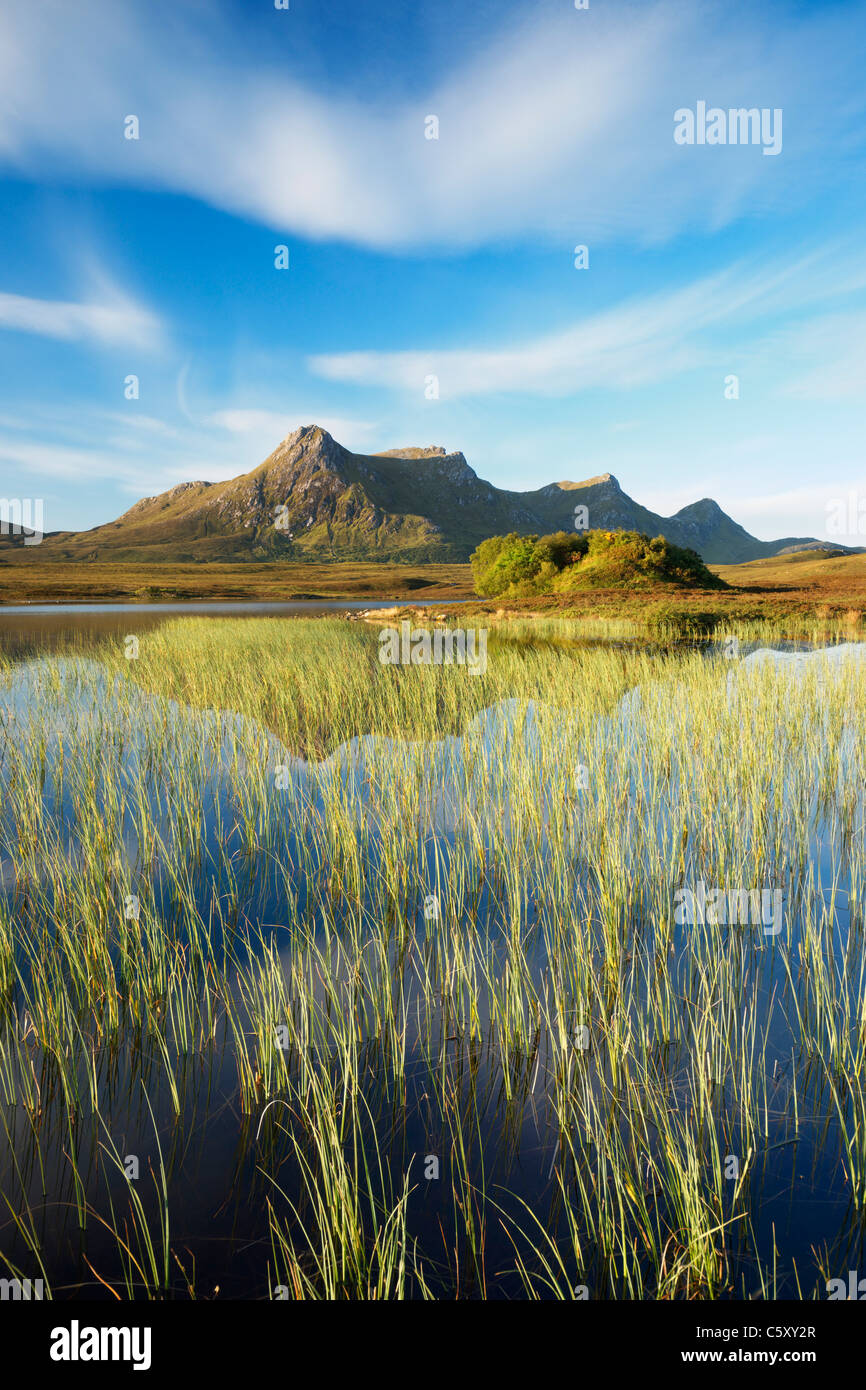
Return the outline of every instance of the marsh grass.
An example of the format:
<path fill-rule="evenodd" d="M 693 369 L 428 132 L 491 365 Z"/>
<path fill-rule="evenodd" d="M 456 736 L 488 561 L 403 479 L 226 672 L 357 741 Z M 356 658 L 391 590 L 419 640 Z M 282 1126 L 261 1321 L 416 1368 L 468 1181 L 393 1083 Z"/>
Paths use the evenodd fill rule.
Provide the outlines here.
<path fill-rule="evenodd" d="M 258 1298 L 543 1297 L 679 1298 L 756 1297 L 815 1288 L 828 1261 L 861 1239 L 866 1193 L 866 984 L 863 933 L 866 696 L 861 664 L 752 672 L 688 646 L 657 651 L 571 646 L 567 634 L 492 643 L 484 676 L 455 667 L 388 668 L 378 665 L 375 630 L 338 620 L 221 622 L 181 620 L 146 634 L 135 662 L 118 646 L 0 672 L 0 871 L 0 1108 L 1 1255 L 10 1271 L 44 1275 L 55 1297 L 93 1291 L 125 1298 L 212 1297 L 217 1286 Z M 696 883 L 785 889 L 783 930 L 673 921 L 676 889 Z M 793 1233 L 781 1252 L 765 1233 L 783 1174 L 800 1204 L 821 1203 L 832 1228 L 819 1261 Z M 217 1244 L 208 1244 L 208 1213 L 225 1213 Z M 126 1176 L 125 1155 L 142 1153 L 142 1178 Z"/>

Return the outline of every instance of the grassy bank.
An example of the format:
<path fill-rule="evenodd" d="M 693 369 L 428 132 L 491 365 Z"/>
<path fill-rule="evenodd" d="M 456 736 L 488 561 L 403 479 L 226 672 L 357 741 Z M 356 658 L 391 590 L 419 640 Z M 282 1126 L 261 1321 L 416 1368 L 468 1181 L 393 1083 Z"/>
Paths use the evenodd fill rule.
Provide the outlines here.
<path fill-rule="evenodd" d="M 672 589 L 670 585 L 650 584 L 636 593 L 620 586 L 528 599 L 481 599 L 474 595 L 469 565 L 402 566 L 365 564 L 156 566 L 127 567 L 93 564 L 48 565 L 40 563 L 37 547 L 0 565 L 0 604 L 36 603 L 285 600 L 304 598 L 374 600 L 470 600 L 463 612 L 495 622 L 565 619 L 586 635 L 684 636 L 723 631 L 735 625 L 752 624 L 756 633 L 814 637 L 862 634 L 866 612 L 866 556 L 828 557 L 809 553 L 743 565 L 710 567 L 730 586 L 726 590 Z"/>
<path fill-rule="evenodd" d="M 539 597 L 528 600 L 472 600 L 469 610 L 505 622 L 533 617 L 548 621 L 561 619 L 580 626 L 587 635 L 604 633 L 606 625 L 616 624 L 621 632 L 636 635 L 684 636 L 750 630 L 755 634 L 814 638 L 860 636 L 866 625 L 866 555 L 827 557 L 810 553 L 734 566 L 710 566 L 729 587 L 723 591 L 674 589 L 664 585 L 649 586 L 638 593 L 616 588 L 595 590 L 590 594 Z"/>
<path fill-rule="evenodd" d="M 294 599 L 320 599 L 463 598 L 473 593 L 469 565 L 413 565 L 353 563 L 291 564 L 250 564 L 118 565 L 98 562 L 48 563 L 41 560 L 38 547 L 9 551 L 0 564 L 0 605 L 35 603 L 211 601 L 284 601 Z"/>

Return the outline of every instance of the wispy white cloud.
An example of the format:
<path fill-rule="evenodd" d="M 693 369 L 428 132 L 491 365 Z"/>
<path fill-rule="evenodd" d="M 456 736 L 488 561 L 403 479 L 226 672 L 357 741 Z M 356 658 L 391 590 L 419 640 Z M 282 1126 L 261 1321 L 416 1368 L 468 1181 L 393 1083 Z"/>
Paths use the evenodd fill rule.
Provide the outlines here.
<path fill-rule="evenodd" d="M 828 254 L 814 253 L 780 265 L 736 265 L 681 288 L 639 298 L 586 317 L 570 328 L 504 346 L 312 355 L 308 362 L 311 372 L 334 381 L 422 393 L 429 377 L 436 376 L 441 399 L 506 392 L 558 396 L 599 388 L 627 390 L 652 384 L 703 365 L 729 366 L 739 331 L 743 352 L 773 360 L 777 374 L 780 368 L 782 336 L 756 337 L 756 323 L 766 333 L 766 321 L 783 314 L 807 314 L 819 298 L 847 295 L 866 284 L 866 261 L 854 266 L 844 259 L 833 268 Z M 858 316 L 845 335 L 853 342 L 862 319 Z M 723 345 L 713 333 L 722 327 L 727 334 Z M 795 332 L 805 336 L 809 329 L 799 326 Z M 832 339 L 832 325 L 823 330 Z M 792 338 L 791 351 L 800 338 Z"/>
<path fill-rule="evenodd" d="M 106 418 L 122 428 L 124 436 L 127 440 L 134 439 L 136 443 L 148 448 L 151 443 L 151 437 L 174 438 L 180 437 L 177 428 L 161 418 L 139 413 L 138 411 L 131 410 L 127 412 L 106 412 Z"/>
<path fill-rule="evenodd" d="M 272 447 L 302 425 L 315 423 L 325 429 L 336 439 L 341 442 L 369 437 L 377 427 L 372 422 L 307 411 L 304 417 L 294 414 L 262 409 L 225 409 L 216 412 L 209 417 L 210 423 L 233 434 L 248 436 L 264 436 L 272 441 Z"/>
<path fill-rule="evenodd" d="M 63 171 L 64 179 L 89 178 L 183 193 L 296 234 L 392 249 L 426 245 L 462 246 L 526 236 L 595 241 L 625 235 L 647 245 L 689 228 L 718 229 L 743 212 L 792 206 L 842 176 L 844 162 L 827 158 L 828 148 L 854 154 L 861 115 L 864 26 L 852 22 L 852 7 L 811 7 L 795 17 L 748 5 L 638 0 L 579 13 L 566 4 L 531 6 L 492 31 L 484 51 L 457 57 L 449 72 L 420 86 L 414 98 L 378 86 L 362 94 L 315 90 L 300 61 L 276 67 L 270 56 L 228 36 L 213 13 L 169 7 L 157 0 L 145 6 L 118 0 L 42 0 L 38 6 L 6 6 L 0 17 L 0 158 L 23 172 Z M 681 147 L 673 142 L 673 112 L 700 97 L 728 106 L 785 107 L 786 131 L 782 156 L 768 161 L 753 147 Z M 124 140 L 121 125 L 129 113 L 141 119 L 140 141 Z M 439 117 L 439 140 L 423 138 L 428 113 Z"/>
<path fill-rule="evenodd" d="M 105 452 L 95 448 L 79 448 L 52 442 L 30 441 L 0 437 L 0 462 L 7 468 L 18 466 L 32 475 L 42 475 L 77 482 L 105 479 L 132 483 L 136 478 L 141 479 L 141 460 L 125 462 L 114 452 Z"/>
<path fill-rule="evenodd" d="M 866 535 L 856 529 L 842 533 L 827 526 L 841 501 L 845 503 L 851 491 L 859 499 L 866 497 L 866 474 L 847 482 L 829 481 L 771 492 L 737 497 L 736 519 L 748 529 L 761 536 L 811 535 L 819 539 L 854 546 L 866 545 Z"/>
<path fill-rule="evenodd" d="M 177 424 L 132 410 L 127 413 L 101 410 L 90 412 L 86 420 L 56 410 L 48 419 L 22 418 L 0 420 L 0 468 L 5 478 L 19 474 L 15 487 L 20 492 L 26 480 L 56 478 L 71 483 L 111 482 L 132 496 L 152 495 L 185 481 L 220 482 L 237 476 L 259 465 L 298 424 L 318 423 L 330 431 L 339 442 L 359 448 L 375 428 L 370 422 L 342 417 L 305 417 L 264 409 L 228 409 L 206 412 L 186 423 Z"/>
<path fill-rule="evenodd" d="M 184 481 L 222 481 L 236 476 L 254 463 L 241 467 L 230 451 L 221 454 L 193 439 L 184 439 L 160 452 L 152 451 L 144 458 L 135 446 L 118 438 L 105 440 L 83 447 L 61 441 L 23 440 L 0 435 L 0 462 L 10 490 L 29 491 L 42 479 L 55 478 L 77 484 L 111 482 L 133 497 L 153 495 Z M 15 482 L 15 468 L 22 470 L 20 480 Z M 55 520 L 51 529 L 59 529 Z"/>
<path fill-rule="evenodd" d="M 0 330 L 23 332 L 65 341 L 87 341 L 103 346 L 127 344 L 147 349 L 158 347 L 163 340 L 163 330 L 159 320 L 153 313 L 132 301 L 119 296 L 104 303 L 70 302 L 27 297 L 0 291 Z"/>
<path fill-rule="evenodd" d="M 776 334 L 763 344 L 763 350 L 774 355 L 778 363 L 783 364 L 788 379 L 782 391 L 788 396 L 815 401 L 863 400 L 866 396 L 866 311 L 855 305 L 846 312 L 816 314 L 805 323 L 798 323 Z"/>

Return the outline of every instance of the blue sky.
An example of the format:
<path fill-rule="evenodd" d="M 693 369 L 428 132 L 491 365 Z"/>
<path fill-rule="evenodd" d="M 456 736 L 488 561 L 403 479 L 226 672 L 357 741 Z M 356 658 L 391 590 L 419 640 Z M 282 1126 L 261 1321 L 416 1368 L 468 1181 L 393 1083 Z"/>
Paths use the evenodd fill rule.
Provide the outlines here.
<path fill-rule="evenodd" d="M 530 4 L 293 0 L 287 12 L 267 1 L 141 0 L 0 0 L 0 490 L 6 497 L 44 497 L 46 529 L 91 527 L 181 480 L 229 478 L 254 466 L 297 424 L 318 422 L 359 452 L 423 443 L 463 450 L 476 472 L 503 487 L 524 488 L 611 471 L 640 502 L 666 513 L 708 494 L 757 535 L 824 534 L 828 503 L 852 490 L 866 498 L 866 83 L 866 7 L 859 3 L 709 3 L 542 0 Z M 782 150 L 773 156 L 758 145 L 677 145 L 674 112 L 707 106 L 782 110 Z M 289 247 L 289 269 L 275 269 L 275 246 Z M 138 116 L 139 140 L 123 138 L 127 116 Z M 575 269 L 575 246 L 588 246 L 588 269 Z M 125 399 L 124 380 L 135 374 L 140 398 Z M 429 115 L 439 119 L 438 140 L 424 138 Z M 739 398 L 725 398 L 728 376 L 739 377 Z"/>

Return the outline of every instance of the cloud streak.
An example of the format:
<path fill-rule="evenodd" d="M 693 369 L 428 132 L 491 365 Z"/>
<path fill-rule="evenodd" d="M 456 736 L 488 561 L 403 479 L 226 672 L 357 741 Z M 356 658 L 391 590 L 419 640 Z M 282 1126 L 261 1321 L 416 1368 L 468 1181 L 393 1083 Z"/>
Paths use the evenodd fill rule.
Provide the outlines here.
<path fill-rule="evenodd" d="M 635 299 L 586 318 L 566 330 L 542 335 L 506 347 L 318 354 L 307 359 L 311 372 L 332 381 L 420 394 L 430 376 L 436 376 L 443 400 L 500 393 L 563 396 L 593 389 L 629 390 L 646 386 L 703 366 L 730 367 L 738 330 L 749 357 L 776 358 L 776 367 L 808 347 L 810 324 L 756 338 L 756 323 L 794 312 L 807 313 L 819 301 L 850 294 L 866 285 L 866 265 L 832 261 L 827 252 L 772 266 L 737 265 L 678 289 Z M 846 338 L 853 348 L 864 317 L 854 312 L 820 319 L 823 337 L 836 342 L 838 355 Z M 850 394 L 862 380 L 862 346 L 856 368 L 828 370 L 830 382 L 846 383 Z M 791 382 L 791 391 L 804 395 L 808 387 Z M 722 327 L 727 331 L 724 346 L 713 333 Z"/>
<path fill-rule="evenodd" d="M 319 425 L 341 442 L 371 435 L 376 427 L 372 422 L 343 417 L 332 416 L 326 412 L 307 411 L 304 417 L 294 414 L 255 408 L 233 408 L 217 411 L 208 418 L 208 423 L 234 434 L 270 440 L 272 447 L 302 425 L 314 423 Z"/>
<path fill-rule="evenodd" d="M 396 251 L 422 246 L 467 247 L 518 238 L 603 240 L 625 235 L 643 244 L 663 241 L 686 229 L 718 229 L 746 211 L 791 207 L 842 175 L 827 148 L 854 152 L 862 109 L 863 28 L 851 22 L 851 9 L 780 16 L 745 6 L 640 1 L 581 14 L 566 6 L 538 6 L 492 33 L 484 51 L 458 57 L 453 70 L 428 80 L 412 99 L 377 87 L 358 96 L 337 87 L 326 94 L 312 87 L 300 61 L 277 68 L 268 52 L 254 52 L 196 14 L 121 0 L 44 0 L 0 13 L 0 159 L 25 175 L 62 170 L 64 177 L 178 192 L 298 235 Z M 798 107 L 801 119 L 786 123 L 785 153 L 770 162 L 750 147 L 685 148 L 673 142 L 673 112 L 700 96 L 724 106 Z M 124 140 L 122 122 L 130 112 L 141 118 L 141 140 Z M 440 118 L 439 140 L 424 139 L 424 119 L 431 112 Z"/>
<path fill-rule="evenodd" d="M 33 298 L 0 291 L 0 330 L 23 332 L 64 341 L 88 341 L 100 346 L 127 344 L 151 350 L 161 344 L 163 335 L 159 320 L 151 312 L 128 300 L 119 299 L 108 303 L 81 303 Z"/>

